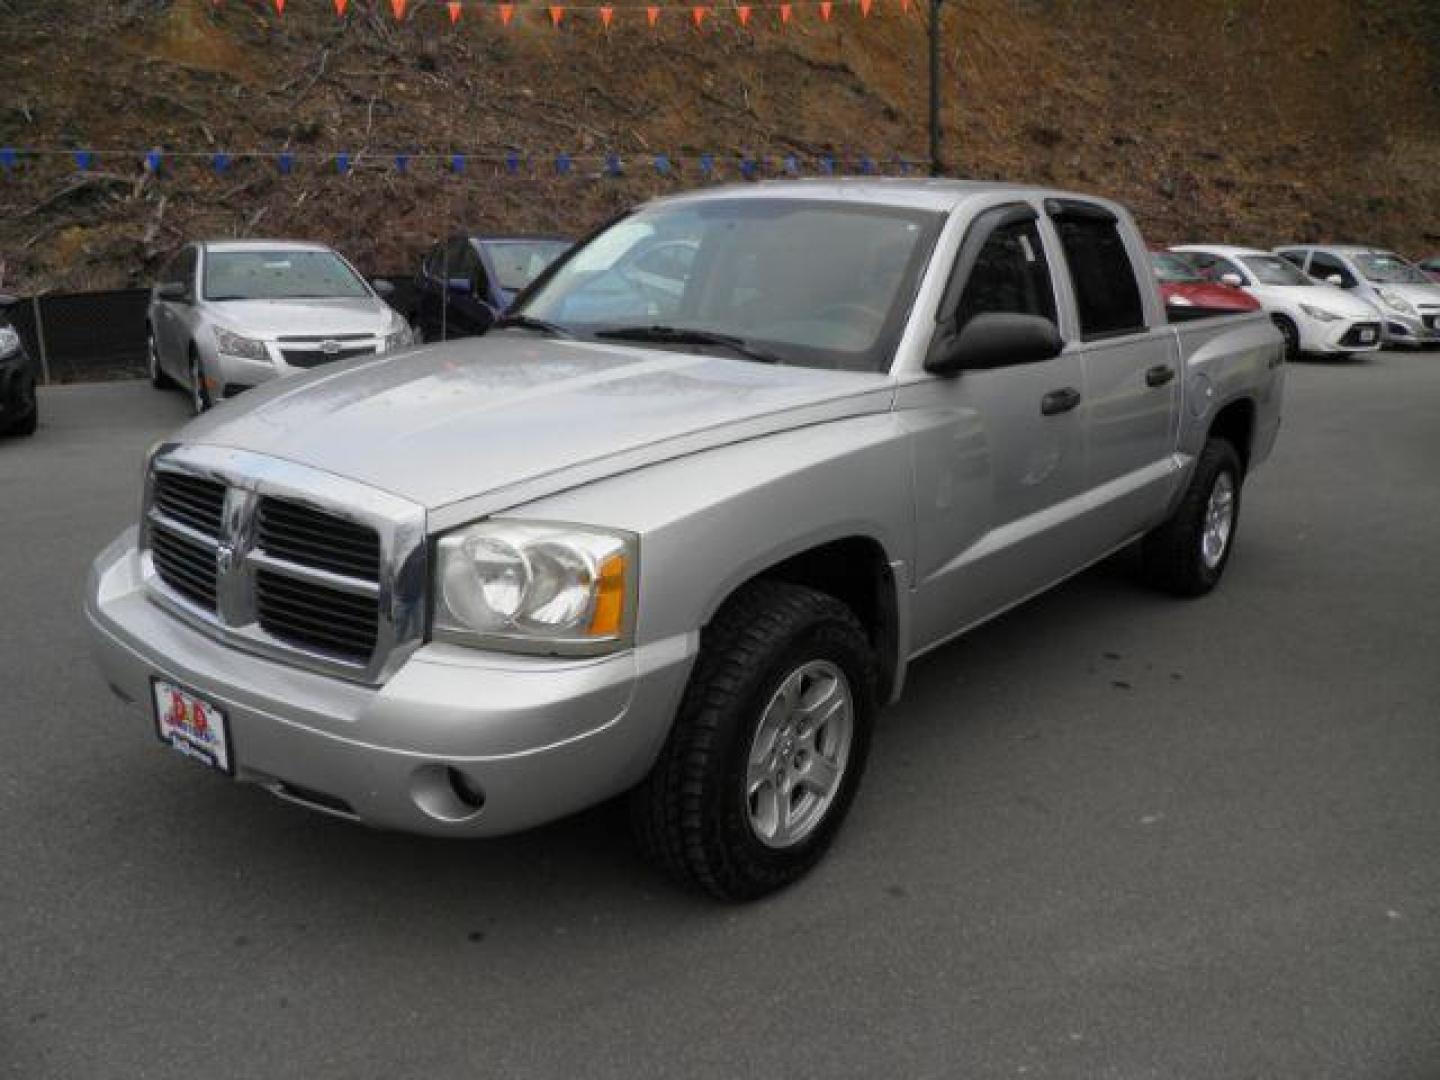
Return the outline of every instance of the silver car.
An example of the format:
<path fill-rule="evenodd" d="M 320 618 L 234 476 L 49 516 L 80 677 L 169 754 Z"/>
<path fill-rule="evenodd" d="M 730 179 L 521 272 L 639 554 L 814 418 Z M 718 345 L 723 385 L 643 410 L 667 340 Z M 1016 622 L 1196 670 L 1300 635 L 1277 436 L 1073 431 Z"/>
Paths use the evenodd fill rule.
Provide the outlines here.
<path fill-rule="evenodd" d="M 339 253 L 316 243 L 265 241 L 214 241 L 188 244 L 166 265 L 152 294 L 147 321 L 149 375 L 157 389 L 178 384 L 190 391 L 196 412 L 268 380 L 345 359 L 370 356 L 410 345 L 412 336 L 406 321 L 381 297 L 388 285 L 371 286 Z"/>
<path fill-rule="evenodd" d="M 1422 270 L 1397 254 L 1383 249 L 1351 245 L 1294 245 L 1273 249 L 1315 279 L 1343 288 L 1377 308 L 1383 317 L 1385 344 L 1421 346 L 1440 344 L 1440 285 L 1430 280 Z"/>

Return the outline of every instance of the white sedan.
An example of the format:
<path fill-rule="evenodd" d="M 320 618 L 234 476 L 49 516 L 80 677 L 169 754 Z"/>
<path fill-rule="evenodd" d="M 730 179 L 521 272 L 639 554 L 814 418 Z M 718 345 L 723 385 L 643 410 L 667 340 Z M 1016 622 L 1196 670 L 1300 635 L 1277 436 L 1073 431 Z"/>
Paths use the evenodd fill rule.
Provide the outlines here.
<path fill-rule="evenodd" d="M 1382 343 L 1382 319 L 1376 307 L 1342 289 L 1311 278 L 1284 259 L 1264 250 L 1226 245 L 1195 244 L 1172 247 L 1207 277 L 1242 289 L 1257 299 L 1286 338 L 1288 360 L 1303 354 L 1332 355 L 1362 354 L 1377 351 Z"/>

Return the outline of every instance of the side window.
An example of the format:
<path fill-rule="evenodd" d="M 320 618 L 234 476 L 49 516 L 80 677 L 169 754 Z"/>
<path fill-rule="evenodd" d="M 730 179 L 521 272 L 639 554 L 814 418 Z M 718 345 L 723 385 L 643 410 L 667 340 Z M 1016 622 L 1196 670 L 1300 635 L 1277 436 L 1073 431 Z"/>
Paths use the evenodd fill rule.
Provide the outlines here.
<path fill-rule="evenodd" d="M 184 288 L 187 296 L 193 296 L 195 285 L 195 278 L 197 266 L 197 249 L 192 245 L 186 245 L 167 265 L 160 276 L 164 284 L 179 284 Z"/>
<path fill-rule="evenodd" d="M 1086 339 L 1142 331 L 1145 327 L 1144 308 L 1134 268 L 1115 219 L 1079 213 L 1057 215 L 1054 220 L 1069 269 L 1075 293 L 1082 336 Z"/>
<path fill-rule="evenodd" d="M 1338 276 L 1341 280 L 1342 288 L 1353 288 L 1357 284 L 1354 276 L 1343 263 L 1336 257 L 1317 251 L 1312 256 L 1309 271 L 1310 275 L 1323 281 L 1333 275 Z"/>
<path fill-rule="evenodd" d="M 470 250 L 470 243 L 464 238 L 454 238 L 446 243 L 442 257 L 442 277 L 453 279 L 467 276 L 467 265 L 466 257 Z"/>
<path fill-rule="evenodd" d="M 1185 253 L 1188 259 L 1205 278 L 1218 282 L 1227 274 L 1233 274 L 1240 278 L 1242 283 L 1249 283 L 1249 278 L 1234 261 L 1221 256 L 1201 253 Z"/>
<path fill-rule="evenodd" d="M 1056 316 L 1054 295 L 1042 241 L 1035 220 L 1025 220 L 1000 226 L 991 235 L 979 252 L 958 303 L 955 324 L 957 329 L 962 328 L 977 315 L 984 313 L 1007 313 L 1037 315 L 1054 321 Z"/>
<path fill-rule="evenodd" d="M 1306 253 L 1303 249 L 1287 249 L 1277 253 L 1298 268 L 1303 270 L 1305 265 Z"/>
<path fill-rule="evenodd" d="M 473 295 L 483 297 L 488 296 L 487 278 L 481 261 L 472 244 L 465 241 L 458 270 L 452 270 L 452 277 L 464 277 L 470 281 Z"/>

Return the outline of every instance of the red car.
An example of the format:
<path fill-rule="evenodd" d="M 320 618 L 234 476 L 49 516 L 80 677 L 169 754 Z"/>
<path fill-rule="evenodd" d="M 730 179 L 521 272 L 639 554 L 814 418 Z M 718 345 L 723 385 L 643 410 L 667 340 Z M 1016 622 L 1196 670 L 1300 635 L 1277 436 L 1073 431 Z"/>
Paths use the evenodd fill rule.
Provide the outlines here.
<path fill-rule="evenodd" d="M 1417 264 L 1424 273 L 1431 279 L 1440 283 L 1440 254 L 1435 254 L 1428 257 L 1417 260 Z"/>
<path fill-rule="evenodd" d="M 1241 289 L 1206 278 L 1180 254 L 1162 250 L 1151 250 L 1150 258 L 1171 322 L 1231 313 L 1259 311 L 1261 306 L 1257 300 Z"/>

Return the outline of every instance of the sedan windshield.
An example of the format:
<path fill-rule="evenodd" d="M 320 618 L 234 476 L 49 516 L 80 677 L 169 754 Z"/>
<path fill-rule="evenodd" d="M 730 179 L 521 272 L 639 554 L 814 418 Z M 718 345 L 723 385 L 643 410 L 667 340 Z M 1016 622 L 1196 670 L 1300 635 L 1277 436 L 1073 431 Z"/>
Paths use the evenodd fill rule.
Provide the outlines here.
<path fill-rule="evenodd" d="M 1367 280 L 1379 284 L 1430 284 L 1429 280 L 1420 270 L 1397 255 L 1390 253 L 1362 253 L 1354 256 L 1354 260 Z"/>
<path fill-rule="evenodd" d="M 653 206 L 621 219 L 571 255 L 517 312 L 573 335 L 609 341 L 629 341 L 662 347 L 717 348 L 730 355 L 790 364 L 861 371 L 886 371 L 924 267 L 944 219 L 927 211 L 791 198 L 739 198 Z"/>
<path fill-rule="evenodd" d="M 528 285 L 571 245 L 565 240 L 505 240 L 482 242 L 493 268 L 496 283 L 506 292 L 517 292 Z"/>
<path fill-rule="evenodd" d="M 1181 256 L 1167 252 L 1151 252 L 1150 257 L 1154 274 L 1159 281 L 1166 284 L 1205 284 L 1208 280 L 1195 268 Z"/>
<path fill-rule="evenodd" d="M 1262 285 L 1282 286 L 1314 286 L 1318 284 L 1287 260 L 1278 256 L 1261 255 L 1257 256 L 1242 256 L 1241 261 Z"/>
<path fill-rule="evenodd" d="M 205 259 L 204 282 L 204 298 L 213 301 L 236 300 L 268 300 L 314 298 L 348 298 L 367 297 L 371 294 L 365 284 L 347 264 L 333 252 L 317 250 L 243 250 L 208 252 Z"/>

